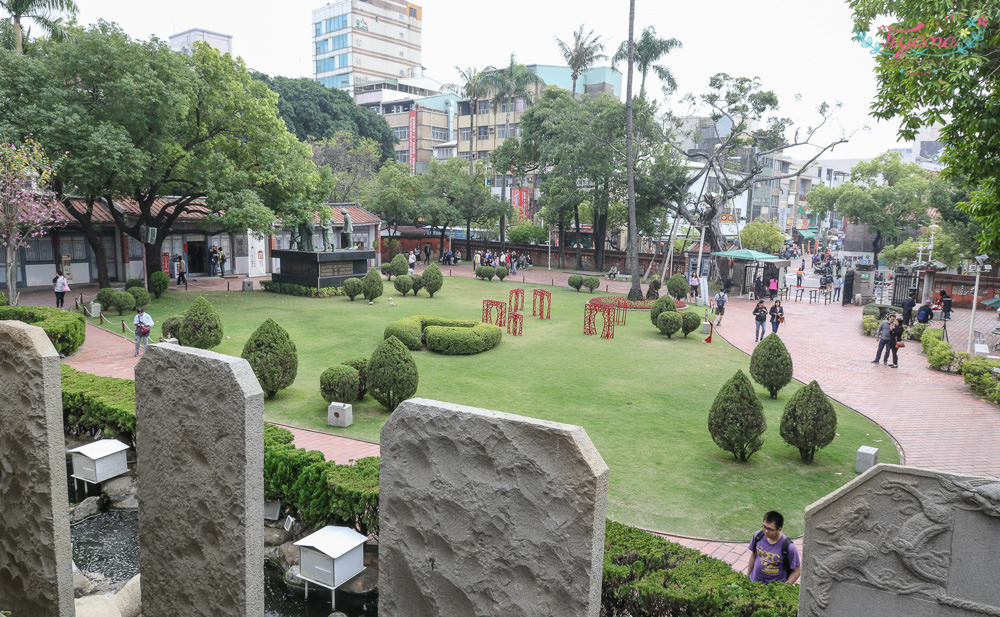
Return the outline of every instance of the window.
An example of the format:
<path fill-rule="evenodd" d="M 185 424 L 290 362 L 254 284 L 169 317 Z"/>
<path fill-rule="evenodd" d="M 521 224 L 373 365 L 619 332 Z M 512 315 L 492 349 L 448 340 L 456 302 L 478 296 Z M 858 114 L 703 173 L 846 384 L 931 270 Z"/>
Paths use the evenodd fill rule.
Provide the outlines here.
<path fill-rule="evenodd" d="M 449 138 L 449 130 L 445 127 L 432 127 L 432 134 L 431 139 L 434 140 L 447 141 Z"/>
<path fill-rule="evenodd" d="M 466 161 L 471 161 L 472 157 L 471 152 L 460 152 L 458 156 L 463 160 Z"/>
<path fill-rule="evenodd" d="M 404 150 L 400 151 L 395 151 L 395 158 L 396 162 L 401 163 L 408 163 L 408 151 Z"/>
<path fill-rule="evenodd" d="M 526 107 L 524 99 L 516 98 L 512 100 L 508 99 L 504 99 L 501 104 L 501 113 L 516 112 L 524 111 Z"/>
<path fill-rule="evenodd" d="M 322 59 L 316 61 L 316 70 L 317 74 L 322 73 L 329 72 L 347 67 L 348 57 L 347 53 L 336 56 Z"/>
<path fill-rule="evenodd" d="M 496 135 L 498 139 L 504 139 L 508 136 L 507 133 L 507 125 L 498 125 L 496 128 Z M 513 134 L 513 127 L 511 127 L 511 137 Z"/>
<path fill-rule="evenodd" d="M 417 17 L 417 9 L 413 7 L 409 7 L 409 15 L 412 19 Z"/>
<path fill-rule="evenodd" d="M 337 67 L 339 68 L 343 68 L 348 66 L 348 53 L 343 53 L 338 56 Z"/>
<path fill-rule="evenodd" d="M 319 78 L 318 81 L 326 87 L 335 88 L 343 88 L 349 86 L 349 75 L 345 74 L 343 75 L 337 75 Z"/>
<path fill-rule="evenodd" d="M 316 47 L 315 51 L 316 55 L 321 55 L 328 52 L 328 40 L 323 40 L 316 42 Z"/>
<path fill-rule="evenodd" d="M 400 140 L 404 140 L 408 139 L 408 126 L 404 126 L 400 127 L 392 127 L 392 131 L 395 137 Z"/>
<path fill-rule="evenodd" d="M 478 105 L 478 109 L 477 114 L 488 114 L 490 110 L 490 100 L 477 100 Z"/>
<path fill-rule="evenodd" d="M 325 25 L 325 32 L 333 32 L 347 28 L 347 14 L 343 14 L 326 20 Z"/>
<path fill-rule="evenodd" d="M 128 237 L 129 255 L 129 261 L 141 261 L 143 253 L 141 242 L 130 236 Z"/>
<path fill-rule="evenodd" d="M 489 138 L 489 126 L 477 126 L 477 140 L 485 140 Z"/>
<path fill-rule="evenodd" d="M 345 48 L 348 46 L 348 38 L 347 34 L 341 34 L 343 35 L 336 36 L 330 39 L 328 39 L 330 44 L 330 50 L 335 50 Z"/>
<path fill-rule="evenodd" d="M 323 34 L 323 26 L 322 22 L 318 22 L 314 24 L 314 36 L 318 37 L 319 36 Z"/>
<path fill-rule="evenodd" d="M 24 247 L 26 262 L 47 262 L 51 263 L 53 261 L 52 238 L 49 236 L 43 236 L 30 240 Z M 61 237 L 61 251 L 66 254 L 73 255 L 72 248 L 72 239 L 69 237 Z M 82 242 L 83 238 L 77 238 Z"/>
<path fill-rule="evenodd" d="M 771 200 L 771 204 L 772 206 L 776 206 L 780 205 L 779 202 L 780 196 L 776 195 L 772 195 Z"/>
<path fill-rule="evenodd" d="M 459 128 L 459 141 L 472 141 L 472 132 L 471 128 Z"/>
<path fill-rule="evenodd" d="M 490 151 L 483 150 L 478 152 L 477 157 L 478 160 L 482 160 L 486 162 L 489 162 Z"/>
<path fill-rule="evenodd" d="M 515 133 L 516 137 L 520 138 L 522 134 L 522 129 L 518 123 L 516 126 L 515 124 Z"/>

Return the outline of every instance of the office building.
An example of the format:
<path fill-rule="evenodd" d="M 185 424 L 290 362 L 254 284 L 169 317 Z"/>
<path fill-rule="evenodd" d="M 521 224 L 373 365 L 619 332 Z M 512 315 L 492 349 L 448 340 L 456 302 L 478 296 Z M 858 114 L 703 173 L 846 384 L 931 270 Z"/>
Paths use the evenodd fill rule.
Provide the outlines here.
<path fill-rule="evenodd" d="M 222 54 L 232 54 L 232 36 L 198 28 L 194 28 L 169 36 L 169 43 L 172 49 L 190 54 L 196 41 L 204 42 L 214 48 L 219 50 Z"/>

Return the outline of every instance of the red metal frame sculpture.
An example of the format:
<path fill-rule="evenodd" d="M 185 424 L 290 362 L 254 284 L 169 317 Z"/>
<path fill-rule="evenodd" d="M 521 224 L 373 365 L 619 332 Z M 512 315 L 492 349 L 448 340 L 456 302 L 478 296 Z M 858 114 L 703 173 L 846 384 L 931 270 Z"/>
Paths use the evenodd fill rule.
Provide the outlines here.
<path fill-rule="evenodd" d="M 538 289 L 533 289 L 533 308 L 532 315 L 537 316 L 541 319 L 551 319 L 551 294 L 549 291 Z"/>
<path fill-rule="evenodd" d="M 591 304 L 589 303 L 585 305 L 584 325 L 584 335 L 596 335 L 596 326 L 595 322 L 597 313 L 603 315 L 604 320 L 601 338 L 608 339 L 614 338 L 614 329 L 616 321 L 616 308 L 601 304 Z"/>
<path fill-rule="evenodd" d="M 522 336 L 523 318 L 523 314 L 512 312 L 509 314 L 509 318 L 507 322 L 507 333 L 513 336 Z"/>
<path fill-rule="evenodd" d="M 504 327 L 506 323 L 507 311 L 507 305 L 504 301 L 483 299 L 482 323 L 493 323 L 500 327 Z M 493 308 L 497 309 L 497 317 L 496 321 L 492 320 Z"/>
<path fill-rule="evenodd" d="M 514 288 L 509 291 L 508 308 L 509 312 L 512 313 L 524 309 L 524 288 Z"/>

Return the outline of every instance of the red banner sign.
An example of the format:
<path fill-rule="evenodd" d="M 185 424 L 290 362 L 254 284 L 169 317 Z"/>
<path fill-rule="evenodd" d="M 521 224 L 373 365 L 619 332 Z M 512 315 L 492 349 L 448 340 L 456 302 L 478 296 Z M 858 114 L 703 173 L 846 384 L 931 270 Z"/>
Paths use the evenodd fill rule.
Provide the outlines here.
<path fill-rule="evenodd" d="M 164 251 L 161 255 L 161 265 L 162 271 L 169 273 L 169 254 Z"/>
<path fill-rule="evenodd" d="M 408 118 L 408 161 L 411 175 L 416 175 L 417 131 L 417 114 L 416 110 L 410 110 Z"/>

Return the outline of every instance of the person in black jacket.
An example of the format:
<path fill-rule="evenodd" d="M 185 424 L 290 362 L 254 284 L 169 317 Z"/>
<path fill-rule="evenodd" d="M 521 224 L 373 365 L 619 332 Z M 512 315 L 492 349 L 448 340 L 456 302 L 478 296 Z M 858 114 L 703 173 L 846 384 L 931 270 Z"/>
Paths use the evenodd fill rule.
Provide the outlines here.
<path fill-rule="evenodd" d="M 916 305 L 915 296 L 916 291 L 910 291 L 906 299 L 903 300 L 902 307 L 903 311 L 902 318 L 903 325 L 908 326 L 912 325 L 913 314 L 913 310 Z"/>
<path fill-rule="evenodd" d="M 904 329 L 902 321 L 903 320 L 897 319 L 891 323 L 890 333 L 891 337 L 890 342 L 890 350 L 892 354 L 892 363 L 888 365 L 892 368 L 898 368 L 898 347 L 902 340 Z"/>
<path fill-rule="evenodd" d="M 933 318 L 933 312 L 931 308 L 931 303 L 928 299 L 918 310 L 916 318 L 918 323 L 928 324 Z"/>
<path fill-rule="evenodd" d="M 755 342 L 763 339 L 766 334 L 766 323 L 768 316 L 768 310 L 764 304 L 764 300 L 759 300 L 752 313 L 755 319 Z"/>

